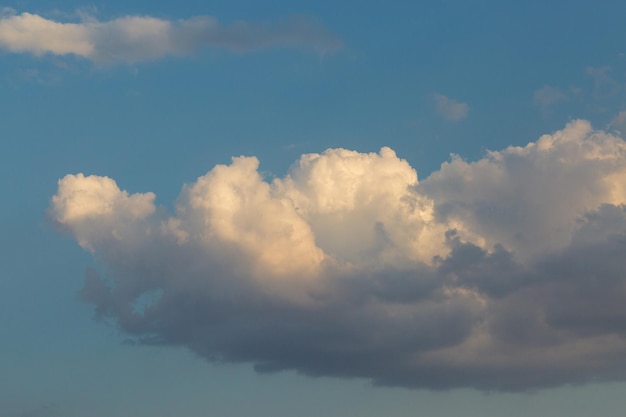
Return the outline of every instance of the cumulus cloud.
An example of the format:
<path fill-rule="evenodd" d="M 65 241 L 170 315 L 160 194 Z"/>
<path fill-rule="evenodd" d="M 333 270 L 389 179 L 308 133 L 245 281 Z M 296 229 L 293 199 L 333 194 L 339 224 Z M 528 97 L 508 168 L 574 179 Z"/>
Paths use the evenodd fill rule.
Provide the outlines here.
<path fill-rule="evenodd" d="M 378 384 L 437 389 L 468 387 L 491 390 L 523 390 L 591 381 L 626 380 L 626 157 L 626 143 L 621 138 L 591 128 L 587 121 L 576 121 L 525 146 L 490 152 L 482 159 L 471 163 L 455 157 L 426 179 L 418 182 L 416 170 L 387 147 L 374 154 L 338 149 L 301 156 L 284 177 L 268 182 L 258 173 L 258 159 L 240 156 L 184 186 L 172 212 L 156 205 L 153 193 L 128 194 L 110 178 L 77 174 L 63 177 L 49 207 L 49 217 L 95 256 L 105 274 L 89 271 L 81 295 L 96 308 L 97 316 L 115 318 L 120 328 L 137 342 L 184 346 L 212 361 L 253 363 L 259 372 L 293 369 L 308 375 L 367 378 Z"/>
<path fill-rule="evenodd" d="M 577 220 L 588 211 L 596 209 L 601 203 L 620 204 L 626 201 L 626 146 L 621 139 L 603 132 L 594 132 L 588 122 L 579 120 L 571 123 L 563 130 L 550 135 L 545 135 L 523 147 L 510 147 L 504 150 L 489 152 L 485 158 L 475 162 L 467 162 L 457 157 L 446 163 L 420 186 L 420 190 L 437 201 L 440 218 L 455 219 L 481 238 L 490 246 L 501 244 L 521 258 L 526 258 L 564 247 L 571 240 L 573 231 L 579 226 Z"/>
<path fill-rule="evenodd" d="M 0 17 L 0 48 L 11 52 L 32 54 L 38 56 L 46 54 L 79 56 L 100 64 L 124 62 L 130 63 L 161 58 L 167 55 L 184 55 L 204 47 L 216 47 L 236 51 L 249 51 L 272 47 L 300 47 L 311 48 L 323 53 L 341 48 L 341 40 L 322 25 L 308 18 L 302 17 L 271 23 L 255 23 L 239 21 L 223 26 L 215 17 L 201 16 L 172 21 L 148 16 L 125 16 L 113 20 L 101 22 L 87 15 L 80 23 L 63 22 L 47 19 L 36 14 L 26 13 L 3 13 Z"/>
<path fill-rule="evenodd" d="M 450 121 L 456 122 L 467 117 L 469 110 L 469 104 L 462 102 L 449 98 L 444 95 L 438 93 L 434 93 L 433 97 L 435 101 L 436 108 L 439 115 Z"/>

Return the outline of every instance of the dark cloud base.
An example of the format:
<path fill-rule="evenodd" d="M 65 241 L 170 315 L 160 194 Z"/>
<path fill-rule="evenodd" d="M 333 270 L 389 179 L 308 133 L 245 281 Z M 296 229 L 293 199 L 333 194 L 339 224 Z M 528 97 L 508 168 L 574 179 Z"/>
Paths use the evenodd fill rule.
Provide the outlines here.
<path fill-rule="evenodd" d="M 524 391 L 592 381 L 626 381 L 626 144 L 622 138 L 592 129 L 586 121 L 577 121 L 524 147 L 510 147 L 470 163 L 455 157 L 418 185 L 416 172 L 389 148 L 368 155 L 339 148 L 302 156 L 285 178 L 265 182 L 259 174 L 257 158 L 234 158 L 231 165 L 220 165 L 182 190 L 174 214 L 154 205 L 154 193 L 127 194 L 108 177 L 69 175 L 61 179 L 49 213 L 52 220 L 93 254 L 103 273 L 89 272 L 80 295 L 95 307 L 96 316 L 113 319 L 132 343 L 183 346 L 209 361 L 251 363 L 260 373 L 293 370 L 307 375 L 367 379 L 378 385 L 433 389 L 470 388 L 501 391 Z"/>
<path fill-rule="evenodd" d="M 470 387 L 482 390 L 523 391 L 569 384 L 626 379 L 626 230 L 617 230 L 605 240 L 591 245 L 572 245 L 559 253 L 547 255 L 529 267 L 515 261 L 515 255 L 498 246 L 490 253 L 470 243 L 463 243 L 451 229 L 447 235 L 451 253 L 431 266 L 423 265 L 417 270 L 381 270 L 360 275 L 336 277 L 333 290 L 318 296 L 318 304 L 308 308 L 252 293 L 235 297 L 197 290 L 188 291 L 165 287 L 158 303 L 146 309 L 143 315 L 134 312 L 131 304 L 137 294 L 147 290 L 143 285 L 158 279 L 164 272 L 147 269 L 140 273 L 112 275 L 113 288 L 90 271 L 81 294 L 84 299 L 95 306 L 98 315 L 116 318 L 121 329 L 138 343 L 185 346 L 209 361 L 253 363 L 259 373 L 295 370 L 306 375 L 371 379 L 376 385 L 434 389 Z M 481 325 L 492 339 L 490 348 L 505 360 L 472 364 L 471 359 L 455 365 L 454 354 L 447 360 L 428 359 L 428 353 L 460 346 Z M 489 306 L 479 312 L 473 304 L 456 300 L 445 292 L 449 288 L 473 290 L 487 298 Z M 626 207 L 607 205 L 593 215 L 596 222 L 626 218 Z M 579 343 L 592 342 L 597 338 L 600 345 L 615 341 L 616 347 L 606 346 L 607 352 L 592 351 L 576 353 Z M 410 318 L 385 315 L 380 306 L 389 304 L 414 310 Z M 557 354 L 557 361 L 548 359 Z"/>

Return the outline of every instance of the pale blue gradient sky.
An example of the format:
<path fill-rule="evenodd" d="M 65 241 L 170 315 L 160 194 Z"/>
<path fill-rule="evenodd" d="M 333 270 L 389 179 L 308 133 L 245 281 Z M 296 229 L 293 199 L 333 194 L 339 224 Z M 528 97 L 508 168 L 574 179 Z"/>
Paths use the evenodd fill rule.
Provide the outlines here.
<path fill-rule="evenodd" d="M 3 192 L 0 223 L 0 415 L 41 417 L 292 416 L 455 416 L 507 417 L 537 415 L 560 417 L 615 416 L 622 414 L 626 384 L 601 384 L 545 390 L 530 394 L 485 394 L 465 389 L 440 392 L 372 387 L 367 381 L 303 377 L 290 372 L 257 376 L 248 365 L 212 365 L 181 348 L 130 346 L 112 323 L 94 322 L 92 308 L 78 298 L 86 269 L 94 266 L 94 260 L 68 237 L 58 235 L 44 216 L 59 179 L 68 173 L 102 174 L 116 179 L 121 188 L 134 192 L 155 191 L 158 204 L 171 205 L 182 186 L 236 155 L 257 155 L 263 173 L 281 176 L 301 154 L 339 146 L 368 153 L 389 145 L 425 178 L 454 152 L 473 161 L 489 150 L 525 144 L 562 127 L 575 117 L 590 120 L 597 129 L 624 130 L 610 121 L 626 108 L 626 3 L 618 1 L 519 2 L 515 4 L 493 1 L 381 2 L 279 1 L 268 3 L 245 1 L 118 2 L 24 1 L 5 2 L 2 6 L 63 21 L 78 21 L 78 10 L 104 21 L 127 15 L 148 15 L 172 20 L 210 14 L 223 21 L 276 21 L 296 14 L 312 17 L 343 41 L 342 49 L 324 54 L 305 48 L 274 48 L 243 53 L 207 47 L 187 56 L 100 67 L 81 57 L 0 52 L 0 188 Z M 437 107 L 436 93 L 467 105 L 468 111 L 451 117 Z"/>

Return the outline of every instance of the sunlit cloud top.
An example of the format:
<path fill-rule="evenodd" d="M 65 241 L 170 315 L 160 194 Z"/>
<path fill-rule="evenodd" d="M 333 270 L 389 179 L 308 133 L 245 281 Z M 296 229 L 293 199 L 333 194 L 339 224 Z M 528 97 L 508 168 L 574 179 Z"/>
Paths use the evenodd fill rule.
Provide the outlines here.
<path fill-rule="evenodd" d="M 0 49 L 16 53 L 28 53 L 39 57 L 46 54 L 59 55 L 77 55 L 99 64 L 128 63 L 158 59 L 168 55 L 185 55 L 202 48 L 211 47 L 243 52 L 273 47 L 286 47 L 309 48 L 321 53 L 337 50 L 342 44 L 339 37 L 320 24 L 307 17 L 296 17 L 274 22 L 253 22 L 239 21 L 226 25 L 221 24 L 214 16 L 196 16 L 188 19 L 168 20 L 147 16 L 126 16 L 107 21 L 99 21 L 92 17 L 84 17 L 80 23 L 65 22 L 48 19 L 37 14 L 25 13 L 17 14 L 5 12 L 0 19 Z"/>
<path fill-rule="evenodd" d="M 98 316 L 116 318 L 120 328 L 140 342 L 182 345 L 210 360 L 254 363 L 258 371 L 293 369 L 311 375 L 367 378 L 379 384 L 442 389 L 457 387 L 504 390 L 522 390 L 599 380 L 626 380 L 626 309 L 622 300 L 626 293 L 626 142 L 616 135 L 594 130 L 587 121 L 578 120 L 525 146 L 493 151 L 474 163 L 455 157 L 427 178 L 419 181 L 415 169 L 388 147 L 371 154 L 337 148 L 301 156 L 284 177 L 268 182 L 259 174 L 256 157 L 235 157 L 230 165 L 218 165 L 192 183 L 184 186 L 172 213 L 156 205 L 154 193 L 126 193 L 111 178 L 73 173 L 62 178 L 49 210 L 50 218 L 105 266 L 105 276 L 90 271 L 82 291 L 83 298 L 94 305 Z"/>

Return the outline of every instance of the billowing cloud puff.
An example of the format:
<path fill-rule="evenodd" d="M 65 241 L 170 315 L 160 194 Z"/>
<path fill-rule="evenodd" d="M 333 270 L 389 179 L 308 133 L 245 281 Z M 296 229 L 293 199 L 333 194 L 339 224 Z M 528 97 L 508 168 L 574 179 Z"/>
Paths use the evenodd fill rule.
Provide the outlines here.
<path fill-rule="evenodd" d="M 321 52 L 334 51 L 342 45 L 340 39 L 318 23 L 306 18 L 293 18 L 285 21 L 272 23 L 253 23 L 239 21 L 227 26 L 221 25 L 215 17 L 201 16 L 172 21 L 146 16 L 127 16 L 103 22 L 90 18 L 78 23 L 67 23 L 50 20 L 35 14 L 23 13 L 0 16 L 0 49 L 37 55 L 49 54 L 60 55 L 71 54 L 86 58 L 100 64 L 123 62 L 129 63 L 160 58 L 167 55 L 183 55 L 203 47 L 218 47 L 236 51 L 247 51 L 276 46 L 309 47 Z"/>
<path fill-rule="evenodd" d="M 594 132 L 588 122 L 580 120 L 571 123 L 563 130 L 550 135 L 545 135 L 524 147 L 510 147 L 500 152 L 489 152 L 486 158 L 469 164 L 456 156 L 419 186 L 419 191 L 437 200 L 440 219 L 455 219 L 463 224 L 465 228 L 484 238 L 489 248 L 498 243 L 523 258 L 561 249 L 570 241 L 583 215 L 605 203 L 618 205 L 626 202 L 626 145 L 623 140 L 603 132 Z"/>
<path fill-rule="evenodd" d="M 593 129 L 586 121 L 575 121 L 559 132 L 542 137 L 524 147 L 510 147 L 472 163 L 456 157 L 420 183 L 415 170 L 388 148 L 367 154 L 338 148 L 302 156 L 284 177 L 268 182 L 260 176 L 256 157 L 237 157 L 228 165 L 219 165 L 195 182 L 184 186 L 172 212 L 154 205 L 154 194 L 128 194 L 107 177 L 69 175 L 60 180 L 49 210 L 50 218 L 96 256 L 106 273 L 89 272 L 81 295 L 95 306 L 98 315 L 115 318 L 121 329 L 138 342 L 185 346 L 209 360 L 253 363 L 258 371 L 296 370 L 309 375 L 368 378 L 378 384 L 440 389 L 463 387 L 494 390 L 522 390 L 590 381 L 626 380 L 626 144 L 621 138 Z"/>

